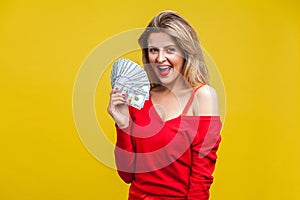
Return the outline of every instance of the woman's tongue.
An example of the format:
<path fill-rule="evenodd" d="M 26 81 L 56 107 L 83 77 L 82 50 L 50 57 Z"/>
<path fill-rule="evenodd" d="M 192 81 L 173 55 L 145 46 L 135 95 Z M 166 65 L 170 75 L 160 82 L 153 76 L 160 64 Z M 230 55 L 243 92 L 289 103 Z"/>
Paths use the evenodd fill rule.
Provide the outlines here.
<path fill-rule="evenodd" d="M 162 67 L 158 67 L 160 75 L 163 76 L 167 76 L 171 70 L 171 67 L 169 66 L 166 66 Z"/>

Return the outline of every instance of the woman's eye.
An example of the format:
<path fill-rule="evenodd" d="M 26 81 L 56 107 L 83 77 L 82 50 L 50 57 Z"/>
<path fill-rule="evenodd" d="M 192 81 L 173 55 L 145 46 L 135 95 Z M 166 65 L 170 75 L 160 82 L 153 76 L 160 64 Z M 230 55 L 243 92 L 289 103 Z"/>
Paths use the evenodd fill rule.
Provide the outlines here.
<path fill-rule="evenodd" d="M 149 51 L 151 53 L 155 53 L 159 50 L 156 48 L 149 48 L 148 52 Z"/>
<path fill-rule="evenodd" d="M 171 52 L 172 53 L 176 51 L 176 49 L 174 48 L 167 48 L 167 52 Z"/>

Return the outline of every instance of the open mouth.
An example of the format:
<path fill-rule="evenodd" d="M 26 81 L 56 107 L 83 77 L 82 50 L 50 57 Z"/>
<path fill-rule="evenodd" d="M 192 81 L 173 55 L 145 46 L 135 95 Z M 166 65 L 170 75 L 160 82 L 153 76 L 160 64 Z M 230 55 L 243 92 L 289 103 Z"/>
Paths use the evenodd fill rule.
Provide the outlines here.
<path fill-rule="evenodd" d="M 170 66 L 158 66 L 159 72 L 161 76 L 167 76 L 171 70 L 173 68 Z"/>

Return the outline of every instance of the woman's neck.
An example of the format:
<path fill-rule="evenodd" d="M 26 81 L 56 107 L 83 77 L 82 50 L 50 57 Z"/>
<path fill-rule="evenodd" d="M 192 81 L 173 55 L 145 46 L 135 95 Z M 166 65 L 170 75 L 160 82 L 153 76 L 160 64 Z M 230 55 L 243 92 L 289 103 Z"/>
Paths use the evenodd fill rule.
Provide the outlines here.
<path fill-rule="evenodd" d="M 167 94 L 171 92 L 172 93 L 176 94 L 184 92 L 186 92 L 192 89 L 191 85 L 185 80 L 181 78 L 178 78 L 170 84 L 158 85 L 155 90 L 156 92 L 163 93 Z"/>

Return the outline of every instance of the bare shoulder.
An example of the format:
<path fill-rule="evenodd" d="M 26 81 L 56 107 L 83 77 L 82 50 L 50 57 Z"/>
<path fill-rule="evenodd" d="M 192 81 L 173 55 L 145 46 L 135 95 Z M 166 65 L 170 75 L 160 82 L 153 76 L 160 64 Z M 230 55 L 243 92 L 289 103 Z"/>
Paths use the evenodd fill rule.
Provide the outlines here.
<path fill-rule="evenodd" d="M 214 97 L 215 98 L 217 99 L 217 94 L 214 88 L 208 85 L 205 85 L 203 86 L 197 90 L 195 94 L 197 98 L 212 98 L 212 101 Z"/>
<path fill-rule="evenodd" d="M 219 115 L 218 98 L 216 90 L 212 87 L 208 85 L 204 85 L 196 91 L 195 96 L 195 102 L 193 102 L 197 105 L 195 107 L 194 112 L 196 115 L 213 116 L 217 116 Z"/>

